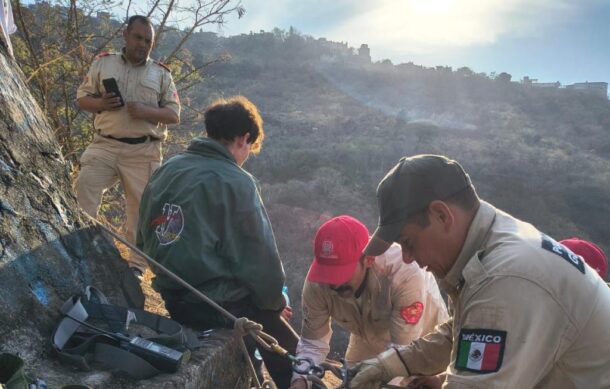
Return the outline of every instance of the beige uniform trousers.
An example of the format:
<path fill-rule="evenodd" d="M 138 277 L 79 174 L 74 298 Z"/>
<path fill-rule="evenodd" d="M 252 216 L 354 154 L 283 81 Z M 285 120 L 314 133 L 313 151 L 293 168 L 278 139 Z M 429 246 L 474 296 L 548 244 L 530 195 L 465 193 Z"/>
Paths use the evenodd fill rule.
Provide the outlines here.
<path fill-rule="evenodd" d="M 140 200 L 145 187 L 152 173 L 160 166 L 161 158 L 161 145 L 159 141 L 149 141 L 139 144 L 129 144 L 95 135 L 94 140 L 87 148 L 80 158 L 81 169 L 75 184 L 75 189 L 78 203 L 83 210 L 96 219 L 100 207 L 103 193 L 120 180 L 124 190 L 125 196 L 126 226 L 126 239 L 135 244 L 136 231 L 138 223 L 138 219 Z M 138 267 L 143 270 L 147 268 L 146 260 L 132 252 L 128 259 L 130 266 Z"/>

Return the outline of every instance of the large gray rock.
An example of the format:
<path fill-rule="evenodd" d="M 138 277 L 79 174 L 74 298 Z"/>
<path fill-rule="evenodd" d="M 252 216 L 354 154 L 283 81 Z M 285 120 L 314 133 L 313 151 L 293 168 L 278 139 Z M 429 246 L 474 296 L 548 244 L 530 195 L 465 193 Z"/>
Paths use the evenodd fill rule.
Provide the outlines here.
<path fill-rule="evenodd" d="M 64 301 L 73 295 L 81 293 L 86 285 L 92 285 L 103 291 L 112 303 L 127 306 L 142 306 L 144 297 L 138 283 L 108 236 L 87 222 L 78 210 L 69 177 L 69 163 L 63 159 L 58 145 L 43 113 L 25 85 L 22 74 L 13 60 L 7 57 L 5 48 L 0 45 L 0 352 L 16 353 L 25 360 L 27 372 L 32 376 L 44 379 L 53 387 L 69 383 L 85 383 L 98 388 L 247 388 L 245 361 L 239 351 L 237 342 L 227 333 L 220 332 L 204 347 L 192 355 L 192 360 L 174 375 L 160 375 L 150 380 L 137 382 L 106 371 L 79 372 L 70 367 L 59 364 L 51 348 L 51 334 L 60 317 L 59 309 Z"/>

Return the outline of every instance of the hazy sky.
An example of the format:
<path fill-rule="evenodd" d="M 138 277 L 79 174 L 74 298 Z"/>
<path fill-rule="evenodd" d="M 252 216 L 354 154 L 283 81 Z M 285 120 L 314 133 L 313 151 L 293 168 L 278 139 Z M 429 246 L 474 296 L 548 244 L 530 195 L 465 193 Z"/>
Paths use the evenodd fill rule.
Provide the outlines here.
<path fill-rule="evenodd" d="M 291 25 L 303 34 L 346 42 L 357 49 L 363 42 L 369 45 L 374 60 L 389 58 L 396 64 L 409 61 L 426 66 L 447 65 L 455 67 L 467 66 L 478 72 L 509 72 L 515 81 L 527 75 L 542 82 L 559 81 L 564 84 L 582 81 L 610 81 L 610 0 L 377 0 L 373 1 L 353 0 L 241 0 L 247 11 L 243 19 L 232 18 L 219 33 L 227 35 L 263 30 L 269 31 L 276 27 L 287 30 Z"/>

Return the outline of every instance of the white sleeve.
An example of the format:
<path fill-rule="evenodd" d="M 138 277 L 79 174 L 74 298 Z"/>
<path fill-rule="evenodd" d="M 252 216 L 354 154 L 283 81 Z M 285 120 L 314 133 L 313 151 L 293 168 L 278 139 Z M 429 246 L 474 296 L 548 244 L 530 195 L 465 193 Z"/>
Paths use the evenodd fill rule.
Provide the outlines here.
<path fill-rule="evenodd" d="M 330 340 L 332 335 L 331 331 L 319 339 L 309 339 L 301 337 L 298 343 L 296 353 L 297 358 L 311 358 L 316 365 L 324 361 L 330 350 Z M 293 372 L 292 380 L 304 376 Z"/>

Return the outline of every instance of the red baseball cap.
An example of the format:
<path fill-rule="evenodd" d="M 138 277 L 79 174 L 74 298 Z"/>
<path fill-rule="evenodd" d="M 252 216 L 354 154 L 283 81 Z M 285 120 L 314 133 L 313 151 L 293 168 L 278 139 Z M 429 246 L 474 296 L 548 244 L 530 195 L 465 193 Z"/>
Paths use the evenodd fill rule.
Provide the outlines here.
<path fill-rule="evenodd" d="M 314 242 L 314 259 L 307 276 L 308 281 L 325 284 L 340 285 L 349 281 L 353 274 L 357 264 L 369 239 L 369 231 L 365 225 L 351 216 L 343 215 L 331 219 L 322 225 L 317 232 Z"/>
<path fill-rule="evenodd" d="M 606 278 L 608 271 L 608 263 L 605 255 L 601 248 L 590 242 L 577 238 L 571 238 L 560 241 L 560 243 L 567 247 L 576 254 L 582 257 L 587 264 L 598 272 L 599 275 L 604 279 Z"/>

